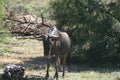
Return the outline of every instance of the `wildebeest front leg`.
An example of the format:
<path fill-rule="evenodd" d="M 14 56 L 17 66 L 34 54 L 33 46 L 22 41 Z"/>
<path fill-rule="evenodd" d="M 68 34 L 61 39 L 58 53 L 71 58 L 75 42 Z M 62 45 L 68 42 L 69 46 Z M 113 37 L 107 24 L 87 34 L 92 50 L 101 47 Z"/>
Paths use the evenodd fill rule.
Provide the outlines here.
<path fill-rule="evenodd" d="M 47 66 L 47 72 L 45 78 L 48 79 L 49 75 L 49 70 L 50 64 L 48 59 Z"/>
<path fill-rule="evenodd" d="M 63 57 L 63 73 L 62 75 L 64 78 L 65 74 L 65 69 L 67 56 L 67 53 L 65 53 Z"/>
<path fill-rule="evenodd" d="M 58 71 L 60 63 L 60 60 L 59 55 L 56 55 L 55 58 L 55 67 L 56 71 L 54 77 L 55 78 L 57 79 L 55 80 L 58 80 Z"/>

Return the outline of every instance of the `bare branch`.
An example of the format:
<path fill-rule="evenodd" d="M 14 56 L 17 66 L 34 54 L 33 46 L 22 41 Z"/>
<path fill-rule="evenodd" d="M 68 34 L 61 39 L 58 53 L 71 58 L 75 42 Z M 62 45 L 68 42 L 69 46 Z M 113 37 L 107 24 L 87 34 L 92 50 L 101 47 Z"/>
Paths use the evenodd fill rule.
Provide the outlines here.
<path fill-rule="evenodd" d="M 44 24 L 43 12 L 42 8 L 40 12 L 41 12 L 41 14 L 42 24 Z"/>
<path fill-rule="evenodd" d="M 21 31 L 21 32 L 25 33 L 28 29 L 30 25 L 30 23 L 29 23 L 26 28 Z"/>
<path fill-rule="evenodd" d="M 10 31 L 0 31 L 0 34 L 10 34 Z"/>
<path fill-rule="evenodd" d="M 41 13 L 41 17 L 42 21 L 41 25 L 48 27 L 50 27 L 50 26 L 44 23 L 43 11 L 42 7 L 41 9 L 33 7 L 33 8 Z"/>
<path fill-rule="evenodd" d="M 34 24 L 38 24 L 40 23 L 32 22 L 23 21 L 16 19 L 6 17 L 5 19 L 10 20 L 21 23 L 22 24 L 27 24 L 25 23 Z"/>
<path fill-rule="evenodd" d="M 41 25 L 48 27 L 50 27 L 50 26 L 44 23 L 43 11 L 41 8 L 40 12 L 41 10 L 41 17 L 42 21 Z"/>

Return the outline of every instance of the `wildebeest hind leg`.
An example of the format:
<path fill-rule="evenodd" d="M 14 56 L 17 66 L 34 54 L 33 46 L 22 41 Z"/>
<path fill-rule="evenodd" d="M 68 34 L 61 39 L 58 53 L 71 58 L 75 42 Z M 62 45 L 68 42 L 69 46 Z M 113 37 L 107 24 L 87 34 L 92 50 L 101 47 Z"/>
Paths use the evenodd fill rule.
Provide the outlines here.
<path fill-rule="evenodd" d="M 58 80 L 58 71 L 60 63 L 60 60 L 59 55 L 56 55 L 55 58 L 56 59 L 55 62 L 55 67 L 56 71 L 54 77 L 55 78 L 57 79 L 55 80 Z"/>
<path fill-rule="evenodd" d="M 64 78 L 65 74 L 65 69 L 67 56 L 67 53 L 65 53 L 63 57 L 63 73 L 62 75 Z"/>

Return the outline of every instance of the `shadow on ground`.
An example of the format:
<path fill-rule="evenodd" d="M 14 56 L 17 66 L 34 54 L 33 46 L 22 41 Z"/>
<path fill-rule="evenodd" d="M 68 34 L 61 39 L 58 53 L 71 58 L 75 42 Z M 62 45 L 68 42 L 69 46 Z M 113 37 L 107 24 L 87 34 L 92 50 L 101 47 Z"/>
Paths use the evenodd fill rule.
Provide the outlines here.
<path fill-rule="evenodd" d="M 30 58 L 29 60 L 25 60 L 24 62 L 24 66 L 28 68 L 29 69 L 37 69 L 35 70 L 39 69 L 37 70 L 44 69 L 46 66 L 48 60 L 52 65 L 54 64 L 54 58 L 49 59 L 49 60 L 47 58 L 41 57 L 37 57 L 35 58 Z"/>
<path fill-rule="evenodd" d="M 91 71 L 103 73 L 104 73 L 119 72 L 120 70 L 120 68 L 112 67 L 100 67 L 102 66 L 98 67 L 100 66 L 94 67 L 92 65 L 92 67 L 88 65 L 84 64 L 86 65 L 80 64 L 67 63 L 66 70 L 68 72 L 73 72 L 74 73 L 87 71 Z M 43 57 L 35 57 L 37 58 L 32 58 L 26 61 L 24 61 L 26 67 L 30 69 L 33 68 L 31 69 L 36 69 L 40 70 L 41 69 L 45 69 L 46 65 L 48 59 L 47 59 Z M 49 60 L 52 65 L 54 65 L 54 60 L 56 59 L 52 58 L 53 59 Z"/>
<path fill-rule="evenodd" d="M 45 79 L 44 77 L 40 76 L 33 76 L 32 78 L 32 76 L 26 79 L 27 80 L 54 80 L 54 79 L 50 77 L 49 79 Z"/>

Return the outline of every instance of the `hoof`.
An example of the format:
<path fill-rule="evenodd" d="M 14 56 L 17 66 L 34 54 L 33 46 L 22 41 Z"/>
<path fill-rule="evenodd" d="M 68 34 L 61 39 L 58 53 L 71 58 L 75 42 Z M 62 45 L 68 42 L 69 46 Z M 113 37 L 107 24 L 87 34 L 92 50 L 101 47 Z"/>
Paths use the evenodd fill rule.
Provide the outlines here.
<path fill-rule="evenodd" d="M 59 80 L 57 77 L 56 80 Z"/>
<path fill-rule="evenodd" d="M 54 78 L 54 79 L 58 80 L 60 79 L 55 76 L 54 77 Z"/>
<path fill-rule="evenodd" d="M 45 76 L 45 80 L 48 80 L 49 78 L 49 76 Z"/>
<path fill-rule="evenodd" d="M 65 78 L 65 76 L 62 76 L 62 78 Z"/>

